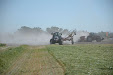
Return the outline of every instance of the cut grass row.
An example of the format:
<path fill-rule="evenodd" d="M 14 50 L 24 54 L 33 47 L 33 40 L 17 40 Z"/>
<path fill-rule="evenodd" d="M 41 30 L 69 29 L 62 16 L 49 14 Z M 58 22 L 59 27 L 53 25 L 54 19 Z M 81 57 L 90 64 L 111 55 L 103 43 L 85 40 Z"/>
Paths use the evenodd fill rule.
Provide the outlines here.
<path fill-rule="evenodd" d="M 63 75 L 63 71 L 61 67 L 57 63 L 48 52 L 47 49 L 43 48 L 41 49 L 38 47 L 36 47 L 32 46 L 34 47 L 29 46 L 29 49 L 20 57 L 19 58 L 15 63 L 8 71 L 9 72 L 4 73 L 7 75 Z"/>
<path fill-rule="evenodd" d="M 21 53 L 24 53 L 27 49 L 26 50 L 27 46 L 23 45 L 25 46 L 22 46 L 14 48 L 8 48 L 7 50 L 0 52 L 0 74 L 1 74 L 9 68 L 16 59 L 17 58 L 23 54 Z"/>
<path fill-rule="evenodd" d="M 0 69 L 0 75 L 64 75 L 64 72 L 62 68 L 57 62 L 48 52 L 47 48 L 44 47 L 46 46 L 19 46 L 21 47 L 11 48 L 10 48 L 1 52 L 0 55 L 1 62 L 0 63 L 1 64 Z"/>
<path fill-rule="evenodd" d="M 76 45 L 70 46 L 72 45 L 62 46 L 57 45 L 59 46 L 54 45 L 48 46 L 47 47 L 48 50 L 55 58 L 56 59 L 64 64 L 65 71 L 65 75 L 113 75 L 113 45 L 92 45 L 86 44 L 88 45 Z"/>

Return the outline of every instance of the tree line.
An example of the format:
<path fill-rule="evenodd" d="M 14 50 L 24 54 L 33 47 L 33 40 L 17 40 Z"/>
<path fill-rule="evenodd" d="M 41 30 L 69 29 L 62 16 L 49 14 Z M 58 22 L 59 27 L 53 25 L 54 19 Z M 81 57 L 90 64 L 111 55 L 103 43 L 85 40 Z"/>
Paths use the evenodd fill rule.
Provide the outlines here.
<path fill-rule="evenodd" d="M 67 34 L 71 32 L 67 29 L 65 29 L 53 26 L 51 27 L 46 28 L 45 32 L 42 28 L 38 27 L 31 28 L 26 26 L 23 26 L 14 33 L 19 34 L 17 33 L 22 34 L 35 34 L 36 35 L 42 33 L 47 33 L 51 34 L 53 32 L 61 32 L 63 34 Z M 111 32 L 112 33 L 108 32 L 108 36 L 106 36 L 106 32 L 100 31 L 102 32 L 94 33 L 102 37 L 106 37 L 113 38 L 113 33 Z"/>
<path fill-rule="evenodd" d="M 31 28 L 26 26 L 23 26 L 14 33 L 28 34 L 35 34 L 46 33 L 50 33 L 51 34 L 53 32 L 60 32 L 66 34 L 64 33 L 68 33 L 71 32 L 67 29 L 65 29 L 57 27 L 53 27 L 53 26 L 49 28 L 46 28 L 45 32 L 42 28 L 38 27 Z"/>

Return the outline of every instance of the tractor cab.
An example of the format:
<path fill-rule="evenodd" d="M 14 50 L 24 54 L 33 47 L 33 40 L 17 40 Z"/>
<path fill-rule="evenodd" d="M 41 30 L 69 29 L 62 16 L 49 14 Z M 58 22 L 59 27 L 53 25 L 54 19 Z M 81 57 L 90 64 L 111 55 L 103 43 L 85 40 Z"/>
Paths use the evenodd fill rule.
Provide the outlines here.
<path fill-rule="evenodd" d="M 61 36 L 62 34 L 58 32 L 54 32 L 56 33 L 50 33 L 53 35 L 52 38 L 51 40 L 50 38 L 50 44 L 60 43 L 58 44 L 61 45 L 62 45 L 62 37 Z"/>

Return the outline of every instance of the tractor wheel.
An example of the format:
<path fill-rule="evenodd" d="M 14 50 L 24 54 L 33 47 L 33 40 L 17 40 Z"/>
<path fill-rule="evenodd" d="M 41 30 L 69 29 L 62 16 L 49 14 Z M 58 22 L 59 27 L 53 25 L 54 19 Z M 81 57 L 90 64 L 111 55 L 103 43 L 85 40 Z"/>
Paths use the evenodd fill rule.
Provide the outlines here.
<path fill-rule="evenodd" d="M 50 44 L 54 44 L 54 42 L 51 38 L 50 43 Z"/>
<path fill-rule="evenodd" d="M 59 45 L 64 45 L 61 43 L 63 43 L 61 39 L 59 42 Z"/>
<path fill-rule="evenodd" d="M 74 44 L 74 42 L 75 41 L 71 40 L 71 43 Z"/>
<path fill-rule="evenodd" d="M 101 42 L 101 38 L 96 38 L 97 43 L 98 42 Z"/>
<path fill-rule="evenodd" d="M 50 41 L 50 44 L 52 44 L 52 38 Z"/>
<path fill-rule="evenodd" d="M 88 36 L 87 38 L 87 42 L 92 42 L 92 37 Z"/>

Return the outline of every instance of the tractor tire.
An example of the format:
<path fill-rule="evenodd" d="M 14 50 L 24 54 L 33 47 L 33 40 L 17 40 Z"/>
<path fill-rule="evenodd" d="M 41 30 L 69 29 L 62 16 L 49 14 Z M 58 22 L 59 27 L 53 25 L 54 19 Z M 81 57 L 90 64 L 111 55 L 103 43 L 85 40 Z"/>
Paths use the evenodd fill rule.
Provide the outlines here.
<path fill-rule="evenodd" d="M 101 38 L 96 38 L 97 43 L 98 42 L 101 42 Z"/>
<path fill-rule="evenodd" d="M 88 36 L 87 38 L 87 42 L 92 42 L 92 37 Z"/>
<path fill-rule="evenodd" d="M 59 42 L 59 45 L 63 45 L 63 43 L 61 39 Z"/>
<path fill-rule="evenodd" d="M 54 44 L 54 42 L 51 38 L 50 43 L 50 44 Z"/>
<path fill-rule="evenodd" d="M 52 38 L 50 41 L 50 44 L 52 44 Z"/>
<path fill-rule="evenodd" d="M 74 44 L 74 42 L 75 41 L 71 40 L 71 43 Z"/>

